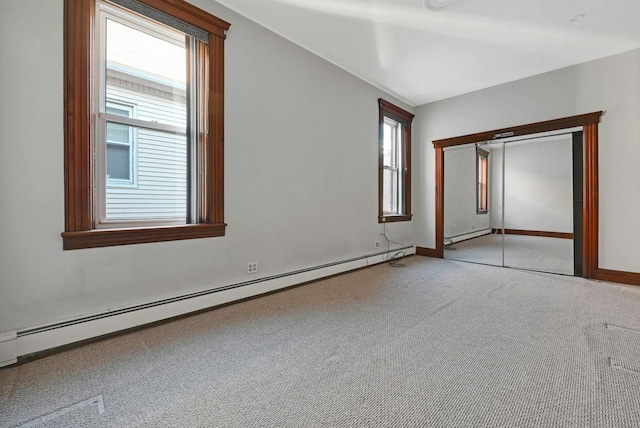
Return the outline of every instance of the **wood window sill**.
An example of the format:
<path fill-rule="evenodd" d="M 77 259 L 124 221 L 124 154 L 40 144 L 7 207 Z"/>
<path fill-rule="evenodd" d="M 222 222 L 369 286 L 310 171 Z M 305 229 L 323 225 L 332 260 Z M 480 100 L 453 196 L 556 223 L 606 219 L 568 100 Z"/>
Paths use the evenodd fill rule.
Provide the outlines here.
<path fill-rule="evenodd" d="M 63 239 L 63 249 L 68 250 L 126 245 L 202 238 L 225 236 L 226 224 L 221 224 L 199 224 L 175 226 L 140 228 L 102 229 L 98 229 L 87 231 L 63 232 L 61 235 Z"/>
<path fill-rule="evenodd" d="M 381 223 L 401 222 L 406 221 L 411 221 L 412 219 L 412 215 L 410 214 L 408 215 L 390 215 L 380 216 L 378 222 Z"/>

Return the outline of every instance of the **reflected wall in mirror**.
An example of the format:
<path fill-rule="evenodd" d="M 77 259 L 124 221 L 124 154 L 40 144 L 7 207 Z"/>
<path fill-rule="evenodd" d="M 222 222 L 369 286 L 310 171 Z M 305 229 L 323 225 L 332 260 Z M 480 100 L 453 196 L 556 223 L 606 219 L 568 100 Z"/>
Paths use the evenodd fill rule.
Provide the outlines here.
<path fill-rule="evenodd" d="M 499 266 L 503 266 L 503 235 L 492 232 L 496 229 L 502 230 L 502 213 L 491 208 L 496 186 L 502 187 L 501 178 L 496 179 L 494 170 L 496 161 L 492 152 L 497 148 L 502 149 L 502 142 L 491 144 L 471 144 L 446 148 L 444 152 L 444 258 Z"/>
<path fill-rule="evenodd" d="M 573 208 L 573 188 L 572 135 L 566 135 L 519 141 L 507 142 L 504 147 L 504 266 L 569 275 L 574 275 L 573 234 L 574 227 Z"/>

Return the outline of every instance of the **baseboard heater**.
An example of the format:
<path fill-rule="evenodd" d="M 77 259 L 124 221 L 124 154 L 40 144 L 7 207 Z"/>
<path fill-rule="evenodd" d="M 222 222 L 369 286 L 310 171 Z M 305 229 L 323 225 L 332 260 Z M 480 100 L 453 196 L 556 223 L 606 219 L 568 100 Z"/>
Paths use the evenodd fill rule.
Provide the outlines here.
<path fill-rule="evenodd" d="M 50 349 L 163 320 L 266 293 L 387 261 L 400 251 L 410 255 L 415 254 L 415 246 L 404 246 L 368 255 L 325 264 L 244 282 L 237 283 L 157 301 L 41 326 L 14 331 L 5 338 L 4 345 L 11 355 L 1 355 L 0 367 L 14 363 L 17 357 L 29 355 Z"/>

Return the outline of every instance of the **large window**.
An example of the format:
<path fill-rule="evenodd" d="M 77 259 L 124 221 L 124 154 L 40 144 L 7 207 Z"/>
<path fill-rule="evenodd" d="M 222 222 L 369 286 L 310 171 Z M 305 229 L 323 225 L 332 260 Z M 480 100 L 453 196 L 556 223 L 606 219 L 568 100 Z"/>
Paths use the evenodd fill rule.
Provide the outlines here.
<path fill-rule="evenodd" d="M 380 98 L 379 100 L 379 222 L 407 221 L 412 219 L 411 210 L 411 125 L 414 115 Z"/>
<path fill-rule="evenodd" d="M 220 236 L 225 232 L 223 204 L 223 78 L 224 40 L 229 24 L 181 0 L 65 0 L 65 172 L 66 230 L 62 235 L 65 249 L 71 249 Z"/>
<path fill-rule="evenodd" d="M 476 199 L 477 205 L 477 214 L 484 214 L 488 213 L 488 190 L 489 168 L 489 152 L 479 148 L 476 148 L 476 158 L 477 180 L 477 195 Z"/>

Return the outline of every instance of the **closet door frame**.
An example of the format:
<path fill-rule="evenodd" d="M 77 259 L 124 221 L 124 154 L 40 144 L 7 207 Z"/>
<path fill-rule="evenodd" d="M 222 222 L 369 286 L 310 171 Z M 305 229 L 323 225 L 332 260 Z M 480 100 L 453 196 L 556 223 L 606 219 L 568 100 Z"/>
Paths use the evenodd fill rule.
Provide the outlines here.
<path fill-rule="evenodd" d="M 435 152 L 436 199 L 435 203 L 436 213 L 436 243 L 435 256 L 442 259 L 444 254 L 444 148 L 471 143 L 476 143 L 509 137 L 523 136 L 545 132 L 566 130 L 578 127 L 583 127 L 583 164 L 582 215 L 583 219 L 582 272 L 582 278 L 595 279 L 598 266 L 598 125 L 603 112 L 599 111 L 590 113 L 511 127 L 433 141 Z"/>

